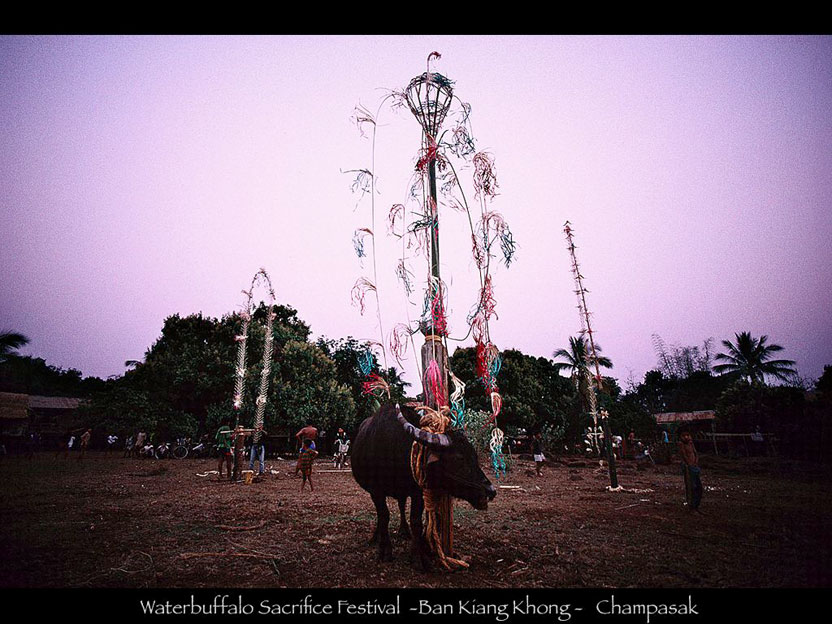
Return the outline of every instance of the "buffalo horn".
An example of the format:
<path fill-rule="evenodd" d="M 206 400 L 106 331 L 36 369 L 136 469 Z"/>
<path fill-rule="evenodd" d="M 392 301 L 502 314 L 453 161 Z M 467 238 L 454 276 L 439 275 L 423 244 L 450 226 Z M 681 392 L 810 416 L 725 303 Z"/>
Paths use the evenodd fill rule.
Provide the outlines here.
<path fill-rule="evenodd" d="M 409 435 L 420 442 L 430 446 L 447 447 L 451 446 L 451 438 L 445 434 L 437 433 L 433 433 L 416 427 L 407 421 L 402 414 L 398 404 L 396 404 L 397 418 Z"/>

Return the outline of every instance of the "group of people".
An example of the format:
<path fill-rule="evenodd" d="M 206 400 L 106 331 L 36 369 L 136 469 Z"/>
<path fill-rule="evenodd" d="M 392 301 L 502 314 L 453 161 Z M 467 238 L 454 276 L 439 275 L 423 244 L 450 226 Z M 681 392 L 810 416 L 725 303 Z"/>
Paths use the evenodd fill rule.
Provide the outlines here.
<path fill-rule="evenodd" d="M 224 421 L 218 430 L 215 438 L 218 455 L 218 469 L 220 480 L 223 476 L 223 466 L 225 466 L 229 481 L 235 481 L 241 478 L 246 439 L 250 437 L 252 441 L 250 449 L 249 470 L 254 470 L 255 459 L 259 462 L 259 471 L 258 476 L 262 476 L 265 472 L 265 441 L 263 436 L 267 434 L 261 425 L 255 428 L 244 428 L 241 424 L 232 429 L 228 421 Z"/>
<path fill-rule="evenodd" d="M 147 452 L 147 448 L 150 444 L 147 433 L 143 431 L 139 431 L 135 437 L 131 435 L 126 439 L 124 450 L 124 457 L 140 457 Z"/>
<path fill-rule="evenodd" d="M 227 419 L 220 426 L 215 437 L 218 454 L 218 468 L 219 478 L 223 480 L 223 466 L 230 481 L 240 480 L 245 459 L 245 447 L 247 438 L 251 438 L 248 469 L 253 472 L 257 462 L 259 469 L 258 476 L 263 476 L 265 472 L 265 441 L 264 437 L 267 433 L 261 425 L 255 428 L 244 428 L 241 424 L 232 429 Z M 312 466 L 319 453 L 316 446 L 319 433 L 317 427 L 307 424 L 295 434 L 299 454 L 294 474 L 302 476 L 301 492 L 309 482 L 310 491 L 314 491 L 312 476 Z M 345 466 L 350 443 L 344 430 L 339 428 L 334 444 L 336 469 Z"/>
<path fill-rule="evenodd" d="M 68 457 L 69 452 L 77 448 L 78 452 L 77 461 L 81 461 L 84 457 L 88 448 L 92 432 L 91 428 L 84 428 L 68 432 L 65 443 L 59 444 L 55 452 L 56 459 L 62 451 L 65 459 Z M 79 436 L 75 435 L 82 431 L 84 432 Z"/>

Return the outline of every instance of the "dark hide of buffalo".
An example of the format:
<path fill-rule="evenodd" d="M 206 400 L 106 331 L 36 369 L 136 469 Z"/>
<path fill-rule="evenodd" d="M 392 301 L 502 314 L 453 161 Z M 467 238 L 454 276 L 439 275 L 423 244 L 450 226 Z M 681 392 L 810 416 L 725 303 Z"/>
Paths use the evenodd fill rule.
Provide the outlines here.
<path fill-rule="evenodd" d="M 414 432 L 408 433 L 397 418 L 396 406 L 389 404 L 384 406 L 374 415 L 363 421 L 353 442 L 351 460 L 352 473 L 357 483 L 370 494 L 377 512 L 377 525 L 370 543 L 377 543 L 379 560 L 387 561 L 392 559 L 392 548 L 388 530 L 390 514 L 386 502 L 388 496 L 398 501 L 401 518 L 399 537 L 412 536 L 411 556 L 413 565 L 423 570 L 429 566 L 429 558 L 423 535 L 422 513 L 424 508 L 422 491 L 413 478 L 410 466 L 410 456 Z M 429 444 L 433 454 L 427 469 L 427 486 L 465 500 L 477 509 L 486 509 L 488 502 L 494 498 L 496 491 L 479 466 L 476 451 L 461 431 L 450 431 L 437 443 Z M 412 409 L 405 406 L 400 409 L 406 420 L 418 429 L 419 415 Z M 406 500 L 411 497 L 410 529 L 405 518 Z"/>

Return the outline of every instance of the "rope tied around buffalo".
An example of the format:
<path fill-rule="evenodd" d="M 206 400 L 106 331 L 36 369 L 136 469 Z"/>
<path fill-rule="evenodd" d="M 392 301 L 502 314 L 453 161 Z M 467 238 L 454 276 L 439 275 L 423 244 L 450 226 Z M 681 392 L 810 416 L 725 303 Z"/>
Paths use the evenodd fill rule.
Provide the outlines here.
<path fill-rule="evenodd" d="M 438 558 L 442 566 L 449 570 L 453 570 L 469 567 L 468 563 L 453 556 L 453 499 L 447 492 L 427 488 L 427 466 L 430 455 L 433 451 L 425 444 L 415 440 L 411 449 L 411 470 L 415 480 L 422 490 L 426 513 L 425 538 L 430 549 Z M 419 425 L 422 429 L 435 434 L 443 434 L 450 423 L 450 407 L 442 406 L 438 412 L 422 404 L 414 408 L 422 412 Z"/>

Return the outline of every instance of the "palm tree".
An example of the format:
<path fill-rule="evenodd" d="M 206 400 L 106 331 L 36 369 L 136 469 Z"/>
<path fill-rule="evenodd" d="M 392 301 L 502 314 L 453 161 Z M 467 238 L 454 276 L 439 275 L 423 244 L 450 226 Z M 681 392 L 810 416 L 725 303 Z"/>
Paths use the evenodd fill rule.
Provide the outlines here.
<path fill-rule="evenodd" d="M 0 362 L 6 361 L 9 356 L 14 354 L 11 352 L 29 343 L 29 339 L 25 335 L 14 332 L 4 332 L 0 334 Z"/>
<path fill-rule="evenodd" d="M 403 375 L 403 371 L 399 371 L 394 365 L 387 369 L 379 368 L 382 377 L 386 380 L 389 385 L 391 393 L 391 398 L 400 400 L 405 397 L 405 389 L 412 384 L 404 380 Z"/>
<path fill-rule="evenodd" d="M 583 335 L 569 338 L 569 349 L 558 348 L 553 354 L 553 358 L 563 358 L 565 362 L 554 362 L 553 367 L 559 372 L 565 370 L 569 371 L 577 392 L 580 398 L 583 411 L 586 411 L 587 402 L 586 397 L 588 389 L 587 382 L 594 377 L 594 371 L 590 370 L 590 364 L 594 369 L 594 362 L 589 350 L 589 346 Z M 609 358 L 598 355 L 601 350 L 600 344 L 595 343 L 595 350 L 599 367 L 612 368 L 613 364 Z"/>
<path fill-rule="evenodd" d="M 782 359 L 771 359 L 773 354 L 782 350 L 782 346 L 775 344 L 766 344 L 769 336 L 763 335 L 758 339 L 751 336 L 750 332 L 743 332 L 735 335 L 736 343 L 726 340 L 721 341 L 728 352 L 716 354 L 715 360 L 725 362 L 712 367 L 716 373 L 735 373 L 753 383 L 764 383 L 765 374 L 787 382 L 790 375 L 795 374 L 794 361 Z"/>
<path fill-rule="evenodd" d="M 569 349 L 557 349 L 553 354 L 553 358 L 562 358 L 566 360 L 565 362 L 554 362 L 554 367 L 557 371 L 568 370 L 573 380 L 577 380 L 585 376 L 585 372 L 590 364 L 594 365 L 592 357 L 588 352 L 588 345 L 586 340 L 583 336 L 569 337 Z M 609 358 L 598 355 L 602 349 L 599 344 L 595 343 L 595 349 L 598 366 L 606 368 L 612 368 L 613 364 Z"/>

